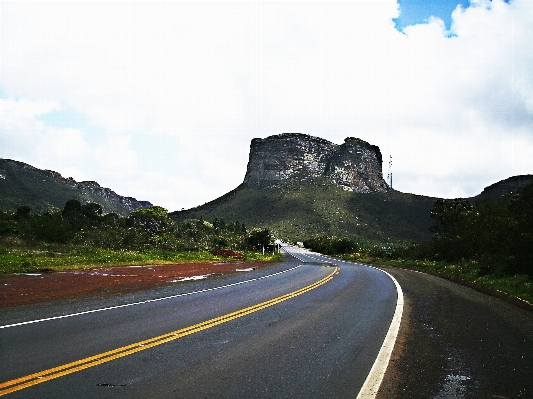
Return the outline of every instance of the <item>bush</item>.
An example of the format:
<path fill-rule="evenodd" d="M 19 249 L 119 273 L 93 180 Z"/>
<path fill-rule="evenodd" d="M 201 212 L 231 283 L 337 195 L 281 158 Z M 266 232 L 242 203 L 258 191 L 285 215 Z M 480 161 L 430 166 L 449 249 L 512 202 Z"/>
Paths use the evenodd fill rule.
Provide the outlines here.
<path fill-rule="evenodd" d="M 245 244 L 247 248 L 255 250 L 260 250 L 264 247 L 270 245 L 271 241 L 272 241 L 272 237 L 268 229 L 252 229 L 249 233 L 245 240 Z"/>
<path fill-rule="evenodd" d="M 237 252 L 227 249 L 215 249 L 211 251 L 212 254 L 216 256 L 229 257 L 233 257 L 239 259 L 243 259 L 246 257 L 241 253 Z"/>
<path fill-rule="evenodd" d="M 353 252 L 357 252 L 359 248 L 358 244 L 354 241 L 350 239 L 346 238 L 341 238 L 333 236 L 332 237 L 324 236 L 319 236 L 314 238 L 307 240 L 303 243 L 305 247 L 317 252 L 324 254 L 332 255 L 352 253 Z"/>

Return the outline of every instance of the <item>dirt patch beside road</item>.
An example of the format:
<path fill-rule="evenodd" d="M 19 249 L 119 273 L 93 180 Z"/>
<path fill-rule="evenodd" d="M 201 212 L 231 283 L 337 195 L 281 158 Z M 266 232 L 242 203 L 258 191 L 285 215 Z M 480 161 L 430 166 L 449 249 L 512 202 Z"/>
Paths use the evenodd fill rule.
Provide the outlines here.
<path fill-rule="evenodd" d="M 218 263 L 201 263 L 119 267 L 99 268 L 51 273 L 37 273 L 8 276 L 0 276 L 0 306 L 4 307 L 41 302 L 58 299 L 86 295 L 97 297 L 112 295 L 142 290 L 165 284 L 176 282 L 182 279 L 199 279 L 205 276 L 234 272 L 238 270 L 263 267 L 270 263 L 261 262 L 222 262 Z"/>

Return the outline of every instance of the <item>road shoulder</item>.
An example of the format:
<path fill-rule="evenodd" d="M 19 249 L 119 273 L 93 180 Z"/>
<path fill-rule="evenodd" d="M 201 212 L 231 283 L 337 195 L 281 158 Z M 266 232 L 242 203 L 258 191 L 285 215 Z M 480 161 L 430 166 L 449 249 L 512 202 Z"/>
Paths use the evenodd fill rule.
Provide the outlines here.
<path fill-rule="evenodd" d="M 397 279 L 404 291 L 405 298 L 404 315 L 394 351 L 377 398 L 401 398 L 422 397 L 441 398 L 450 397 L 465 398 L 469 397 L 508 398 L 522 397 L 533 392 L 533 383 L 530 378 L 533 361 L 533 314 L 471 289 L 438 277 L 412 271 L 389 267 L 382 267 Z"/>

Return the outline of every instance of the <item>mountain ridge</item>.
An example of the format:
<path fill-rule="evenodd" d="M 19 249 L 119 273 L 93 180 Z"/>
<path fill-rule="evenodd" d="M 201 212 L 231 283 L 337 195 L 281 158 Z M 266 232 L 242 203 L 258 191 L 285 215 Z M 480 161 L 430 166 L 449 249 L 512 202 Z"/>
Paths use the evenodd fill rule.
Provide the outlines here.
<path fill-rule="evenodd" d="M 252 139 L 250 146 L 250 155 L 244 180 L 239 186 L 220 197 L 194 208 L 170 213 L 171 217 L 178 221 L 196 218 L 211 220 L 218 218 L 242 222 L 249 227 L 269 228 L 279 238 L 295 242 L 319 235 L 356 236 L 368 238 L 382 242 L 423 242 L 431 239 L 432 234 L 429 230 L 434 223 L 430 216 L 430 212 L 438 198 L 399 192 L 386 185 L 382 173 L 382 156 L 379 147 L 357 138 L 349 137 L 340 146 L 324 139 L 299 133 L 285 133 L 261 139 Z M 470 200 L 478 200 L 487 197 L 480 194 Z"/>
<path fill-rule="evenodd" d="M 244 179 L 239 186 L 218 198 L 193 208 L 169 213 L 177 221 L 202 218 L 211 221 L 216 218 L 245 223 L 248 228 L 269 228 L 277 237 L 293 241 L 300 241 L 318 235 L 357 236 L 370 238 L 384 242 L 423 242 L 432 238 L 429 229 L 433 222 L 429 215 L 437 198 L 400 192 L 387 185 L 382 176 L 382 156 L 379 147 L 357 138 L 347 137 L 342 144 L 335 144 L 324 139 L 299 133 L 285 133 L 251 141 L 249 159 Z M 29 205 L 35 213 L 62 209 L 68 199 L 79 199 L 82 203 L 93 202 L 99 203 L 106 213 L 113 212 L 123 215 L 143 207 L 153 206 L 150 202 L 122 196 L 94 181 L 77 182 L 72 178 L 65 178 L 59 172 L 39 169 L 19 161 L 0 158 L 0 210 L 15 211 L 19 206 Z M 533 182 L 533 174 L 511 177 L 488 186 L 480 194 L 466 199 L 473 201 L 487 199 L 496 200 L 526 184 Z"/>
<path fill-rule="evenodd" d="M 36 212 L 52 211 L 62 209 L 66 202 L 71 199 L 76 199 L 83 203 L 94 202 L 101 205 L 105 213 L 113 212 L 123 216 L 134 210 L 153 205 L 147 201 L 139 201 L 132 197 L 121 196 L 109 188 L 102 187 L 95 181 L 75 181 L 72 177 L 66 178 L 56 171 L 39 169 L 26 163 L 9 159 L 0 159 L 0 210 L 14 211 L 20 206 L 29 206 Z"/>

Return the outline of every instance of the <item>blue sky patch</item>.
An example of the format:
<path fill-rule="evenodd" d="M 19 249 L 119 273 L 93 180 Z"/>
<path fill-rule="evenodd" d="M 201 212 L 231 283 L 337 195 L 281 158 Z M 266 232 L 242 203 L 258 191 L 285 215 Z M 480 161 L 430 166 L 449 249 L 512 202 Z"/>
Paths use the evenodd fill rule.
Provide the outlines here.
<path fill-rule="evenodd" d="M 470 0 L 465 0 L 398 0 L 400 5 L 400 17 L 393 19 L 396 29 L 401 32 L 408 26 L 418 24 L 428 23 L 427 22 L 431 16 L 440 18 L 445 24 L 446 30 L 450 30 L 452 21 L 451 15 L 458 5 L 460 5 L 464 8 L 470 7 Z M 505 3 L 509 3 L 511 0 L 504 0 Z"/>
<path fill-rule="evenodd" d="M 44 115 L 38 116 L 40 117 L 36 118 L 43 122 L 48 126 L 59 128 L 65 128 L 82 129 L 87 128 L 88 123 L 87 119 L 84 115 L 80 114 L 75 111 L 71 109 L 61 109 L 52 111 Z"/>
<path fill-rule="evenodd" d="M 442 19 L 445 25 L 447 30 L 449 30 L 451 26 L 451 14 L 459 4 L 464 8 L 468 7 L 470 2 L 467 0 L 441 0 L 437 1 L 419 0 L 399 0 L 400 8 L 400 16 L 393 21 L 397 30 L 402 31 L 406 27 L 412 25 L 424 23 L 432 16 Z"/>

